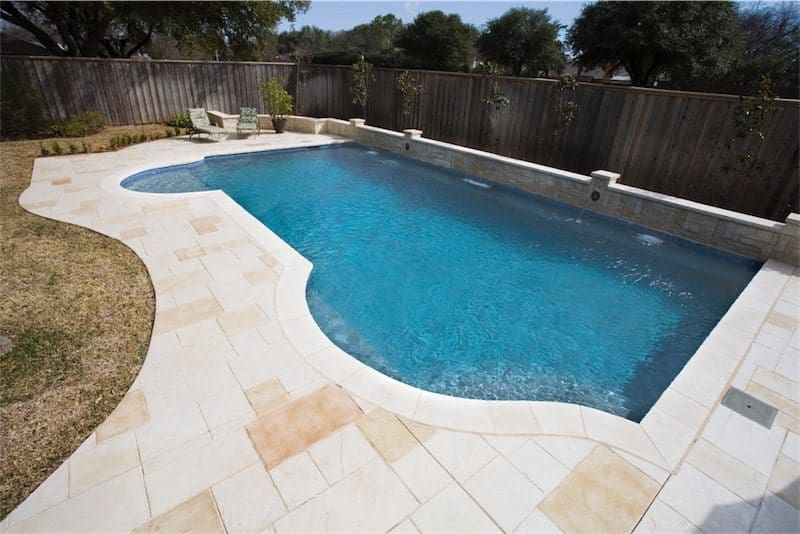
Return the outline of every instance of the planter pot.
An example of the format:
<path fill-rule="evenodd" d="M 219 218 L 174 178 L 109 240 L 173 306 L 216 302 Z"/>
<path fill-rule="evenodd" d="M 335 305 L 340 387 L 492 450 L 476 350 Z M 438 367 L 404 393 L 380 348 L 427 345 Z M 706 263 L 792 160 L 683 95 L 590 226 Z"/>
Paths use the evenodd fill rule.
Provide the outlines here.
<path fill-rule="evenodd" d="M 271 119 L 274 129 L 276 133 L 284 133 L 288 119 L 286 118 L 274 118 Z"/>

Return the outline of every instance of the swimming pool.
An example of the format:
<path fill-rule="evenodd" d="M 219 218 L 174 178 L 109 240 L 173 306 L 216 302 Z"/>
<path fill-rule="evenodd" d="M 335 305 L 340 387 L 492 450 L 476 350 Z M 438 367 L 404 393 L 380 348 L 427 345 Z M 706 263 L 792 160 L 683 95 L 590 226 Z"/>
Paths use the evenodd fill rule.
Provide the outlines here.
<path fill-rule="evenodd" d="M 329 147 L 210 158 L 196 164 L 151 171 L 127 178 L 122 185 L 136 191 L 173 192 L 221 189 L 315 264 L 306 293 L 315 320 L 332 341 L 361 361 L 396 379 L 427 390 L 467 398 L 553 400 L 587 405 L 639 421 L 658 398 L 758 269 L 756 263 L 578 209 L 483 183 L 479 178 L 461 175 L 353 143 Z"/>

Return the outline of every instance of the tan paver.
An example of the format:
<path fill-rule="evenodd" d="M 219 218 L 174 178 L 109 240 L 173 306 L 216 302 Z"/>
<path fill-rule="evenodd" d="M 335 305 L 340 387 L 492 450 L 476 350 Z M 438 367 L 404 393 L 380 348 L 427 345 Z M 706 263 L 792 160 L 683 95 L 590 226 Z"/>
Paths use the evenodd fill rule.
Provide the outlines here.
<path fill-rule="evenodd" d="M 247 426 L 247 430 L 266 467 L 272 468 L 348 423 L 353 422 L 361 416 L 362 412 L 342 389 L 334 386 L 329 386 L 321 390 L 294 401 L 269 413 Z"/>
<path fill-rule="evenodd" d="M 411 433 L 394 414 L 382 409 L 376 409 L 362 418 L 357 424 L 367 438 L 386 461 L 391 463 L 400 458 L 419 443 Z"/>
<path fill-rule="evenodd" d="M 140 389 L 135 389 L 127 393 L 117 407 L 112 413 L 96 430 L 96 441 L 99 444 L 115 436 L 136 428 L 146 423 L 149 418 L 146 407 L 144 397 Z"/>
<path fill-rule="evenodd" d="M 268 320 L 259 307 L 253 304 L 239 310 L 224 312 L 217 318 L 223 330 L 229 336 L 245 331 L 255 329 L 266 324 Z"/>
<path fill-rule="evenodd" d="M 209 317 L 216 317 L 222 313 L 222 310 L 215 299 L 209 297 L 200 299 L 184 304 L 156 313 L 155 324 L 153 332 L 154 336 L 180 328 L 203 320 Z"/>
<path fill-rule="evenodd" d="M 269 380 L 250 388 L 246 392 L 247 398 L 260 417 L 263 416 L 277 408 L 287 404 L 290 400 L 284 388 L 278 380 Z"/>
<path fill-rule="evenodd" d="M 225 530 L 223 526 L 210 491 L 204 491 L 193 498 L 177 506 L 138 528 L 133 531 L 135 534 L 156 533 L 195 532 L 219 533 L 224 534 Z"/>
<path fill-rule="evenodd" d="M 598 446 L 572 471 L 556 490 L 549 494 L 540 505 L 540 509 L 560 528 L 569 532 L 627 532 L 633 529 L 647 509 L 659 489 L 658 484 L 604 446 Z"/>
<path fill-rule="evenodd" d="M 70 496 L 75 496 L 133 468 L 138 466 L 140 461 L 136 440 L 133 433 L 128 433 L 108 440 L 98 446 L 81 451 L 71 457 L 69 463 L 70 469 L 69 492 Z"/>
<path fill-rule="evenodd" d="M 147 235 L 146 229 L 140 226 L 131 228 L 120 231 L 119 235 L 121 240 L 131 239 Z"/>

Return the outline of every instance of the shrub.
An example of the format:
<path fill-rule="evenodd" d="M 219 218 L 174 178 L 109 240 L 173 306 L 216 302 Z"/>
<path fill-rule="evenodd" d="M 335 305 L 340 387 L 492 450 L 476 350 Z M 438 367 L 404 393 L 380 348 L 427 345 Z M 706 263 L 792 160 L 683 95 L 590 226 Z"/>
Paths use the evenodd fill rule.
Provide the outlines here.
<path fill-rule="evenodd" d="M 410 116 L 412 112 L 417 99 L 421 93 L 423 88 L 421 84 L 417 83 L 415 77 L 406 69 L 396 80 L 396 85 L 398 90 L 401 94 L 402 100 L 402 105 L 401 110 L 404 117 Z"/>
<path fill-rule="evenodd" d="M 63 153 L 63 149 L 57 141 L 53 141 L 52 146 L 52 150 L 53 154 L 57 155 L 61 155 Z"/>
<path fill-rule="evenodd" d="M 50 150 L 44 146 L 44 144 L 40 142 L 40 155 L 44 157 L 49 156 L 50 154 Z"/>
<path fill-rule="evenodd" d="M 88 153 L 91 151 L 91 147 L 87 142 L 83 142 L 82 145 L 82 149 L 84 153 Z"/>
<path fill-rule="evenodd" d="M 105 119 L 101 113 L 94 111 L 90 111 L 78 116 L 69 118 L 68 120 L 55 123 L 50 128 L 51 134 L 58 137 L 80 137 L 101 131 L 105 124 Z"/>
<path fill-rule="evenodd" d="M 171 124 L 173 126 L 180 129 L 186 129 L 191 128 L 191 121 L 189 115 L 185 113 L 178 113 L 174 118 Z"/>
<path fill-rule="evenodd" d="M 44 107 L 44 101 L 41 95 L 27 79 L 13 79 L 10 75 L 5 75 L 0 78 L 0 126 L 0 138 L 36 137 L 46 132 L 46 122 L 43 111 Z"/>
<path fill-rule="evenodd" d="M 352 103 L 357 104 L 361 107 L 364 119 L 366 119 L 366 110 L 368 95 L 368 90 L 370 82 L 374 80 L 372 73 L 373 66 L 365 60 L 363 54 L 357 62 L 353 64 L 353 77 L 351 90 L 352 94 Z"/>
<path fill-rule="evenodd" d="M 69 155 L 70 154 L 75 154 L 78 150 L 78 146 L 73 143 L 69 143 L 67 148 L 68 148 Z"/>
<path fill-rule="evenodd" d="M 293 105 L 292 96 L 285 90 L 286 82 L 286 78 L 270 78 L 261 82 L 259 89 L 263 100 L 271 117 L 276 119 L 283 118 L 291 114 Z"/>

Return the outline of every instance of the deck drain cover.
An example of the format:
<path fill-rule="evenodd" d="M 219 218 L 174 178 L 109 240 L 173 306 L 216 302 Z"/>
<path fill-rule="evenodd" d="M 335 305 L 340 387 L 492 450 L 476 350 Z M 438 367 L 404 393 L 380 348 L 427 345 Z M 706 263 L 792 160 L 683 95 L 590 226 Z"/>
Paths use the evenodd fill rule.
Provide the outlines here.
<path fill-rule="evenodd" d="M 777 409 L 770 405 L 765 403 L 738 389 L 731 387 L 722 400 L 722 405 L 727 407 L 745 417 L 767 428 L 771 428 L 773 422 L 777 414 Z"/>

